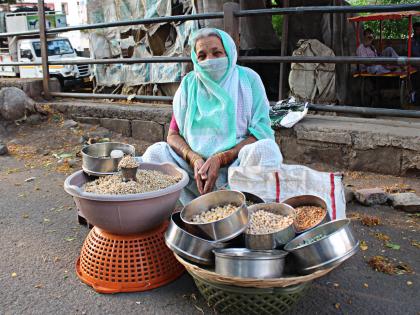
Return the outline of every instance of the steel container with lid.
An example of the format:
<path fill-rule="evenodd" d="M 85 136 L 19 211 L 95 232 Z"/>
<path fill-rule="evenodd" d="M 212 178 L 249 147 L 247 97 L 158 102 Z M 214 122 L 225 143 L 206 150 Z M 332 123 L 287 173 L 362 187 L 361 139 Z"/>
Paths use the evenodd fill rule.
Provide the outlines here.
<path fill-rule="evenodd" d="M 280 250 L 251 250 L 243 248 L 227 248 L 223 249 L 217 249 L 213 250 L 215 257 L 215 272 L 225 276 L 245 278 L 256 278 L 260 279 L 277 278 L 282 276 L 284 271 L 285 259 L 287 252 Z"/>

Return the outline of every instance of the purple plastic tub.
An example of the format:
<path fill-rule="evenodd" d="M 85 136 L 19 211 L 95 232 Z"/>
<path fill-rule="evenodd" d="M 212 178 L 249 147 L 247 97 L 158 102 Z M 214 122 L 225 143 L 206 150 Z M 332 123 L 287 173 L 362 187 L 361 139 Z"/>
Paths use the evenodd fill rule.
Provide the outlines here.
<path fill-rule="evenodd" d="M 91 224 L 114 234 L 124 235 L 140 233 L 155 228 L 169 218 L 174 208 L 182 190 L 188 183 L 189 179 L 188 174 L 183 170 L 168 163 L 162 164 L 142 163 L 138 169 L 157 170 L 169 175 L 181 175 L 182 179 L 177 183 L 164 189 L 145 193 L 121 195 L 103 195 L 85 192 L 82 187 L 85 183 L 89 181 L 89 177 L 82 171 L 78 171 L 67 177 L 64 183 L 64 188 L 66 192 L 72 195 L 78 208 L 85 219 Z"/>

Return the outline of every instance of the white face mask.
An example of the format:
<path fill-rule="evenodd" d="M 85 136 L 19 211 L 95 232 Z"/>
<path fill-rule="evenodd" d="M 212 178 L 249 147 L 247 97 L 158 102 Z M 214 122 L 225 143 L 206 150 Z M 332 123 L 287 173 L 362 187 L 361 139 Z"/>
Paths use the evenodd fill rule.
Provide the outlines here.
<path fill-rule="evenodd" d="M 223 77 L 226 72 L 228 68 L 228 58 L 226 57 L 220 57 L 222 58 L 209 59 L 202 61 L 198 63 L 205 73 L 213 80 L 217 82 Z"/>

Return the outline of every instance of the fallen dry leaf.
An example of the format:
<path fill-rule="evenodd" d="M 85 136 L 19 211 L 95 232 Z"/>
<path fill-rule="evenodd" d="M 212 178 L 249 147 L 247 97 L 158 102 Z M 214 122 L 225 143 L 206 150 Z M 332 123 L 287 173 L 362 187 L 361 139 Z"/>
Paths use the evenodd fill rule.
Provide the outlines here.
<path fill-rule="evenodd" d="M 420 242 L 416 240 L 412 240 L 411 243 L 411 245 L 415 247 L 420 248 Z"/>
<path fill-rule="evenodd" d="M 415 192 L 409 185 L 401 183 L 394 183 L 396 184 L 385 186 L 382 187 L 382 188 L 385 192 L 390 194 L 399 193 L 411 192 Z"/>
<path fill-rule="evenodd" d="M 380 219 L 378 217 L 374 216 L 365 216 L 361 219 L 361 223 L 366 226 L 375 226 L 380 224 Z"/>
<path fill-rule="evenodd" d="M 368 263 L 374 270 L 392 275 L 395 274 L 402 274 L 413 273 L 412 269 L 408 264 L 401 262 L 394 264 L 387 258 L 382 256 L 377 255 L 372 257 L 368 260 Z"/>
<path fill-rule="evenodd" d="M 376 238 L 382 241 L 389 241 L 390 239 L 391 238 L 387 235 L 382 233 L 376 233 L 374 234 L 375 238 Z"/>
<path fill-rule="evenodd" d="M 410 265 L 406 264 L 408 263 L 399 262 L 399 263 L 395 265 L 395 273 L 398 274 L 402 274 L 413 273 L 413 270 Z"/>
<path fill-rule="evenodd" d="M 360 220 L 361 218 L 360 214 L 353 212 L 354 213 L 350 213 L 347 215 L 347 219 L 348 218 L 352 220 Z"/>
<path fill-rule="evenodd" d="M 33 286 L 38 289 L 43 288 L 43 285 L 41 284 L 36 284 L 38 285 Z"/>
<path fill-rule="evenodd" d="M 373 256 L 373 257 L 369 259 L 368 264 L 376 271 L 377 271 L 389 274 L 394 274 L 394 266 L 388 260 L 388 259 L 382 256 Z"/>
<path fill-rule="evenodd" d="M 359 246 L 362 251 L 366 251 L 368 248 L 368 246 L 366 242 L 365 241 L 361 241 Z"/>

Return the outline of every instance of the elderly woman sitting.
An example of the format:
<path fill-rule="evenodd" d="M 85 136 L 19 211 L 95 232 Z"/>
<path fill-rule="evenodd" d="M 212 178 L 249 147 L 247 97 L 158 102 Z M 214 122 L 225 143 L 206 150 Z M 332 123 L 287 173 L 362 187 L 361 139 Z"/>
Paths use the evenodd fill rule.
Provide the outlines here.
<path fill-rule="evenodd" d="M 229 166 L 253 166 L 262 165 L 275 167 L 281 163 L 281 155 L 274 138 L 269 119 L 269 105 L 262 82 L 258 74 L 248 68 L 237 65 L 237 51 L 233 40 L 226 32 L 216 29 L 203 28 L 193 35 L 191 45 L 192 49 L 191 58 L 195 69 L 184 77 L 173 101 L 173 114 L 166 142 L 156 143 L 148 148 L 142 158 L 146 162 L 162 163 L 171 162 L 187 171 L 190 177 L 190 182 L 181 195 L 180 201 L 185 204 L 201 194 L 205 194 L 227 185 L 227 171 Z"/>

